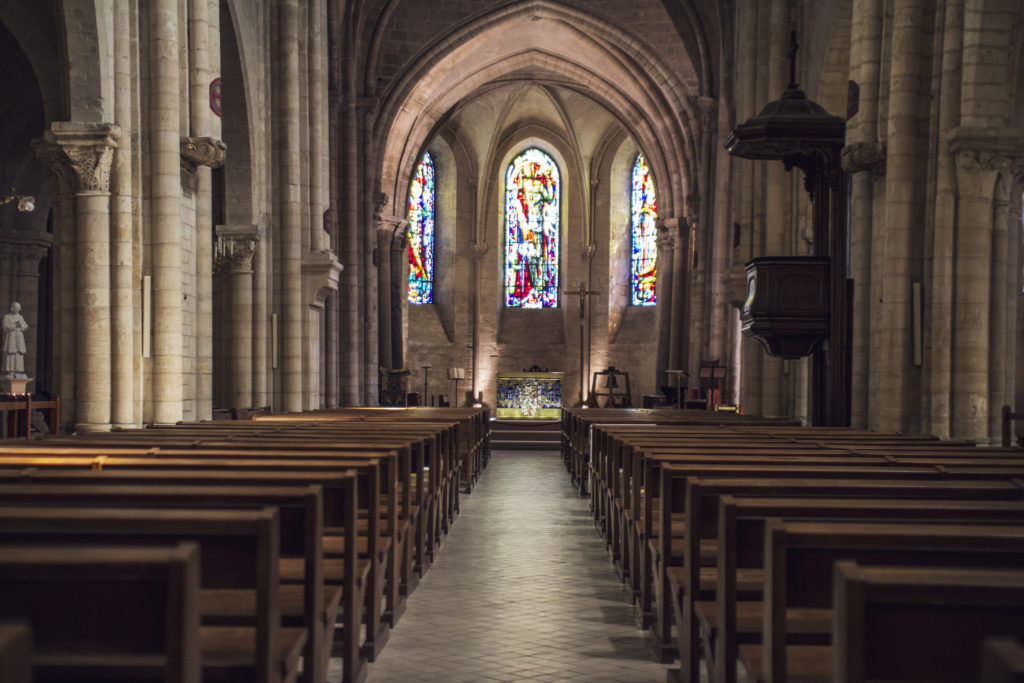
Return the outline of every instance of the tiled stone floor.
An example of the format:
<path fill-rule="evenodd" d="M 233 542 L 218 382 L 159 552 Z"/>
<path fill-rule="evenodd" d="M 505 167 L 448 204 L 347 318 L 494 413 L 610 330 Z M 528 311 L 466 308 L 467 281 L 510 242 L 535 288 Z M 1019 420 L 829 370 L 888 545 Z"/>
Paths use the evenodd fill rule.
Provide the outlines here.
<path fill-rule="evenodd" d="M 589 501 L 574 494 L 558 453 L 495 452 L 472 495 L 462 497 L 462 511 L 442 545 L 438 558 L 408 601 L 406 610 L 377 661 L 369 666 L 368 683 L 400 681 L 473 682 L 506 681 L 610 681 L 663 683 L 667 666 L 656 663 L 641 631 L 634 625 L 629 594 L 617 578 L 589 513 Z M 339 669 L 332 665 L 332 681 L 340 681 Z"/>

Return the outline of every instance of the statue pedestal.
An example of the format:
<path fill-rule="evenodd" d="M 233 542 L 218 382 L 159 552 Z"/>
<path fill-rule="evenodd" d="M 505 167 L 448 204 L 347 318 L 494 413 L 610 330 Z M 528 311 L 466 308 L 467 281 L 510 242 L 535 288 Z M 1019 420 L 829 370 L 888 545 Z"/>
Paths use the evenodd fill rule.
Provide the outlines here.
<path fill-rule="evenodd" d="M 27 388 L 28 384 L 34 381 L 34 378 L 24 377 L 19 378 L 13 377 L 0 377 L 0 393 L 15 395 L 26 395 L 28 392 Z"/>

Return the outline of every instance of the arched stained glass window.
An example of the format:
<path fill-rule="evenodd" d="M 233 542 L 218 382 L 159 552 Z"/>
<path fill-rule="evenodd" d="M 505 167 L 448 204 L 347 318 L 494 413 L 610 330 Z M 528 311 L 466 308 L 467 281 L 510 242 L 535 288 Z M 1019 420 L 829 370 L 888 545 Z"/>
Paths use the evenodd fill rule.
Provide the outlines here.
<path fill-rule="evenodd" d="M 507 168 L 505 209 L 506 219 L 505 303 L 507 307 L 542 308 L 558 307 L 560 220 L 559 170 L 553 159 L 539 149 L 531 148 L 516 157 Z"/>
<path fill-rule="evenodd" d="M 631 301 L 633 305 L 647 306 L 656 305 L 656 259 L 657 255 L 656 228 L 657 209 L 654 182 L 643 154 L 638 154 L 632 172 L 631 211 L 632 215 L 631 230 Z"/>
<path fill-rule="evenodd" d="M 408 213 L 409 228 L 409 265 L 408 298 L 410 304 L 428 304 L 432 302 L 434 275 L 434 229 L 435 207 L 435 170 L 431 156 L 427 151 L 418 165 L 416 174 L 410 185 Z"/>

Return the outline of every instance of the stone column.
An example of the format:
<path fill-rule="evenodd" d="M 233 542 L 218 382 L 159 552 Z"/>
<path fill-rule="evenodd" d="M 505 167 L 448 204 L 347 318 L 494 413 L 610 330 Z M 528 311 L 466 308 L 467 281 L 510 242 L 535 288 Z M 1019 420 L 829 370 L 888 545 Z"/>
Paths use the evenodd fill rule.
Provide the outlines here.
<path fill-rule="evenodd" d="M 391 304 L 391 255 L 392 234 L 395 229 L 396 221 L 377 217 L 375 234 L 376 240 L 375 258 L 377 270 L 377 288 L 379 329 L 378 336 L 378 353 L 380 366 L 393 369 L 392 338 L 391 329 L 392 325 Z"/>
<path fill-rule="evenodd" d="M 114 32 L 114 91 L 115 120 L 122 130 L 121 141 L 114 153 L 111 174 L 111 265 L 111 320 L 112 390 L 111 421 L 116 426 L 125 427 L 138 425 L 135 409 L 135 365 L 136 359 L 134 329 L 133 284 L 134 258 L 133 209 L 132 128 L 134 107 L 138 106 L 137 95 L 132 82 L 132 20 L 129 2 L 115 3 L 115 25 L 120 28 Z"/>
<path fill-rule="evenodd" d="M 1014 354 L 1014 347 L 1006 345 L 1010 317 L 1007 308 L 1008 293 L 1006 283 L 1010 252 L 1008 235 L 1009 203 L 1006 187 L 1007 179 L 1005 175 L 998 180 L 992 208 L 992 244 L 990 268 L 990 293 L 991 301 L 989 350 L 990 366 L 990 385 L 988 438 L 994 441 L 1001 435 L 1002 421 L 1001 407 L 1005 404 L 1012 405 L 1010 388 L 1007 384 L 1007 374 L 1008 358 Z M 1020 230 L 1019 223 L 1014 227 Z"/>
<path fill-rule="evenodd" d="M 236 226 L 217 226 L 218 241 L 217 260 L 218 270 L 227 274 L 229 280 L 231 317 L 228 347 L 230 351 L 230 408 L 247 408 L 253 406 L 253 265 L 259 239 L 258 228 L 253 225 Z"/>
<path fill-rule="evenodd" d="M 407 272 L 409 236 L 408 221 L 403 220 L 396 225 L 392 233 L 388 257 L 390 261 L 390 277 L 387 292 L 390 301 L 391 323 L 391 356 L 393 367 L 405 367 L 404 348 L 404 323 L 408 304 L 407 289 Z"/>
<path fill-rule="evenodd" d="M 992 256 L 998 251 L 1005 251 L 1008 243 L 1006 230 L 996 231 L 995 219 L 1008 220 L 1007 206 L 996 206 L 994 194 L 1000 173 L 1007 177 L 1012 165 L 1002 148 L 1007 146 L 1005 141 L 990 139 L 985 130 L 957 128 L 951 131 L 949 138 L 952 150 L 956 157 L 957 209 L 953 301 L 951 437 L 985 441 L 994 436 L 990 431 L 989 415 L 999 412 L 1001 405 L 990 404 L 1002 380 L 992 381 L 998 374 L 1005 378 L 1005 350 L 1001 348 L 1006 336 L 1006 315 L 995 308 L 1002 305 L 1000 296 L 993 297 L 993 268 L 1006 273 L 1004 256 Z M 1024 147 L 1018 139 L 1012 154 L 1024 154 Z"/>
<path fill-rule="evenodd" d="M 181 201 L 181 119 L 180 66 L 177 0 L 153 0 L 148 4 L 149 32 L 149 161 L 152 274 L 152 421 L 159 424 L 173 424 L 182 418 L 183 380 L 183 308 Z"/>
<path fill-rule="evenodd" d="M 657 351 L 655 386 L 659 387 L 666 383 L 665 370 L 678 369 L 678 350 L 672 351 L 677 345 L 673 343 L 672 315 L 674 268 L 674 257 L 678 240 L 678 219 L 659 219 L 656 225 L 657 229 L 658 299 L 656 310 Z"/>
<path fill-rule="evenodd" d="M 62 148 L 77 179 L 76 203 L 77 213 L 75 279 L 78 321 L 76 341 L 77 361 L 76 384 L 77 413 L 75 430 L 80 432 L 109 430 L 111 421 L 111 358 L 110 257 L 110 197 L 109 190 L 111 163 L 121 132 L 117 125 L 55 122 L 48 136 Z"/>
<path fill-rule="evenodd" d="M 324 376 L 319 362 L 323 355 L 321 344 L 322 324 L 326 303 L 329 296 L 337 293 L 339 281 L 343 268 L 331 250 L 327 249 L 307 252 L 302 265 L 302 295 L 304 314 L 306 349 L 305 383 L 307 394 L 306 400 L 309 408 L 321 408 L 323 402 L 321 381 Z"/>
<path fill-rule="evenodd" d="M 919 165 L 921 140 L 918 129 L 919 94 L 922 86 L 920 68 L 922 8 L 920 0 L 898 0 L 894 5 L 886 168 L 886 191 L 884 215 L 884 234 L 872 244 L 872 277 L 880 286 L 871 293 L 873 302 L 872 319 L 876 321 L 877 335 L 873 335 L 872 362 L 877 381 L 872 383 L 869 428 L 882 431 L 918 430 L 918 411 L 910 405 L 919 401 L 912 386 L 911 332 L 912 246 L 915 232 L 920 226 L 920 205 L 914 199 L 923 168 Z"/>
<path fill-rule="evenodd" d="M 61 149 L 49 136 L 32 141 L 33 147 L 43 166 L 51 170 L 57 179 L 57 195 L 53 206 L 54 216 L 54 271 L 55 275 L 54 292 L 54 381 L 62 402 L 62 431 L 68 431 L 74 423 L 76 412 L 75 390 L 77 319 L 76 321 L 74 251 L 76 219 L 73 199 L 74 173 Z"/>
<path fill-rule="evenodd" d="M 196 419 L 208 419 L 212 418 L 213 370 L 212 242 L 213 238 L 212 187 L 211 168 L 201 164 L 196 170 L 196 298 Z M 209 0 L 189 0 L 188 10 L 189 26 L 189 113 L 191 135 L 197 138 L 220 136 L 214 129 L 214 115 L 210 108 L 209 88 L 215 72 L 210 66 L 215 60 L 210 48 L 210 35 L 218 28 L 219 10 L 212 17 Z"/>
<path fill-rule="evenodd" d="M 851 426 L 863 429 L 867 427 L 868 420 L 871 319 L 871 266 L 872 230 L 876 197 L 875 189 L 884 176 L 885 166 L 884 146 L 878 143 L 878 106 L 882 41 L 883 0 L 854 0 L 850 58 L 851 77 L 859 86 L 859 113 L 847 123 L 847 147 L 843 155 L 844 168 L 852 174 L 850 204 L 851 269 L 855 287 L 851 304 L 853 309 L 851 395 Z M 850 161 L 851 154 L 857 156 L 857 164 Z"/>
<path fill-rule="evenodd" d="M 280 83 L 277 91 L 279 119 L 280 217 L 280 251 L 281 273 L 280 288 L 282 359 L 281 366 L 282 408 L 286 413 L 303 411 L 303 393 L 304 323 L 302 293 L 302 229 L 301 202 L 302 188 L 300 124 L 298 0 L 283 0 L 279 6 L 279 41 Z"/>

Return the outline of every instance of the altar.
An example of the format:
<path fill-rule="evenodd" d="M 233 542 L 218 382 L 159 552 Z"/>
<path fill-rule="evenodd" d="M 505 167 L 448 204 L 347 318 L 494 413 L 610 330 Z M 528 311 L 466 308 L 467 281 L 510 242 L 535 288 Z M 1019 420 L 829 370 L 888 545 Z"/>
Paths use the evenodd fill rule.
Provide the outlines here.
<path fill-rule="evenodd" d="M 495 417 L 501 419 L 528 419 L 549 420 L 561 418 L 563 372 L 519 372 L 517 373 L 497 373 L 497 399 Z"/>

